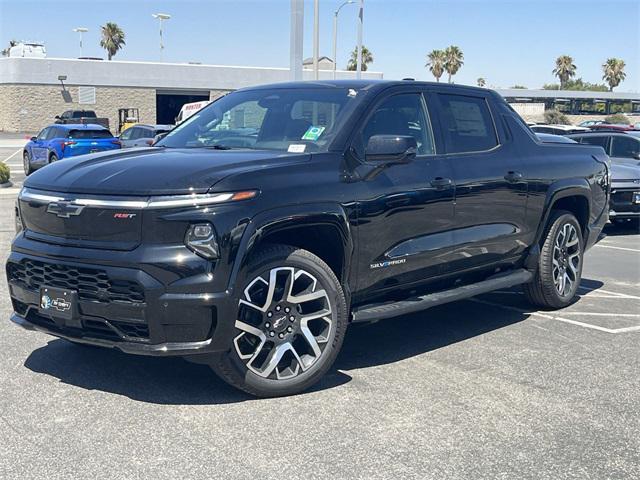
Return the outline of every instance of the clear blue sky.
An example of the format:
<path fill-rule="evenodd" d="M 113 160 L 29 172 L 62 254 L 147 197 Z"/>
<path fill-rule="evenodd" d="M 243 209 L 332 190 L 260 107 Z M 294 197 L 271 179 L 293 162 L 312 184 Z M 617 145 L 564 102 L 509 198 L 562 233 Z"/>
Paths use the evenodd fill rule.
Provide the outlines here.
<path fill-rule="evenodd" d="M 624 59 L 627 64 L 627 78 L 618 91 L 640 91 L 640 0 L 517 0 L 505 1 L 483 0 L 365 0 L 364 42 L 376 58 L 370 69 L 384 72 L 386 78 L 412 77 L 431 80 L 430 73 L 424 68 L 426 52 L 452 44 L 458 45 L 464 52 L 466 63 L 454 80 L 458 83 L 474 84 L 478 77 L 483 76 L 491 87 L 508 87 L 518 83 L 533 89 L 554 80 L 552 72 L 555 57 L 562 54 L 572 55 L 578 68 L 578 75 L 590 82 L 601 82 L 601 65 L 606 58 L 613 56 Z M 0 0 L 0 44 L 5 45 L 11 38 L 45 41 L 50 57 L 74 57 L 79 55 L 77 34 L 71 28 L 78 26 L 88 27 L 91 31 L 85 35 L 85 56 L 106 56 L 99 48 L 99 26 L 109 20 L 118 23 L 126 32 L 127 46 L 114 57 L 120 60 L 158 60 L 158 22 L 151 17 L 152 12 L 164 12 L 172 15 L 165 28 L 165 61 L 194 61 L 215 64 L 288 67 L 289 57 L 289 0 L 109 0 Z M 349 49 L 355 46 L 357 6 L 348 4 L 340 13 L 338 64 L 343 68 L 346 64 Z M 332 13 L 342 0 L 321 0 L 321 55 L 331 56 Z M 313 0 L 305 0 L 305 56 L 311 56 Z"/>

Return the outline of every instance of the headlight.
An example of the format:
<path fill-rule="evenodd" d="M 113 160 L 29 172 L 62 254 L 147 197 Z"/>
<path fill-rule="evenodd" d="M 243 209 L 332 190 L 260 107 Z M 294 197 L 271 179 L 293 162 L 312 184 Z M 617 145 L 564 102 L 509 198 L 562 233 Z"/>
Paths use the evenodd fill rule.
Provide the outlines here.
<path fill-rule="evenodd" d="M 212 225 L 208 223 L 198 223 L 190 226 L 185 235 L 185 243 L 188 248 L 197 254 L 207 259 L 215 259 L 219 257 L 219 250 L 214 229 Z"/>
<path fill-rule="evenodd" d="M 15 226 L 16 234 L 20 233 L 24 228 L 20 214 L 20 211 L 18 202 L 16 199 L 15 206 Z"/>

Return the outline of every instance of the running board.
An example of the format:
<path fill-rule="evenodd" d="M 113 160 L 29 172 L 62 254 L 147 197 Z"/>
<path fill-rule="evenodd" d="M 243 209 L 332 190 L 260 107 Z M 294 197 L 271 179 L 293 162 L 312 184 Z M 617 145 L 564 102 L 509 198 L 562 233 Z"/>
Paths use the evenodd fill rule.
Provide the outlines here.
<path fill-rule="evenodd" d="M 446 303 L 464 299 L 488 292 L 529 282 L 534 275 L 526 269 L 520 269 L 509 273 L 496 275 L 478 283 L 463 286 L 400 301 L 371 305 L 354 309 L 352 322 L 371 322 L 412 313 Z"/>

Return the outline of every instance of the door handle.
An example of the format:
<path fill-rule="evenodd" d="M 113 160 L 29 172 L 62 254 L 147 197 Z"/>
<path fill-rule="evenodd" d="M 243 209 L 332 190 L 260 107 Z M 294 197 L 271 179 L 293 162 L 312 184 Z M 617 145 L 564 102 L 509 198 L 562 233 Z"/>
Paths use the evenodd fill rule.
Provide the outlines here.
<path fill-rule="evenodd" d="M 522 180 L 524 175 L 520 172 L 514 171 L 509 171 L 505 176 L 504 174 L 504 179 L 511 183 L 515 183 Z"/>
<path fill-rule="evenodd" d="M 447 188 L 451 186 L 453 182 L 450 178 L 441 177 L 437 177 L 430 181 L 431 186 L 437 189 L 443 189 Z"/>

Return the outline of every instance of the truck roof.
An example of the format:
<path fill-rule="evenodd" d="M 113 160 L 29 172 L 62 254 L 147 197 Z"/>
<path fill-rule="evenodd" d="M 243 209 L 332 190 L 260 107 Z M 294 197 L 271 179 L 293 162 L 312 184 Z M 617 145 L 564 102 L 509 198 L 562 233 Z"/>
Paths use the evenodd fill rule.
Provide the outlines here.
<path fill-rule="evenodd" d="M 438 82 L 417 81 L 409 79 L 405 80 L 363 79 L 359 80 L 320 80 L 289 82 L 285 82 L 261 85 L 244 88 L 240 90 L 251 90 L 281 88 L 293 89 L 298 88 L 351 88 L 359 90 L 365 89 L 386 88 L 391 86 L 413 84 L 411 85 L 432 86 L 436 86 L 440 88 L 456 90 L 462 89 L 483 92 L 492 91 L 489 89 L 468 85 L 442 83 Z"/>

